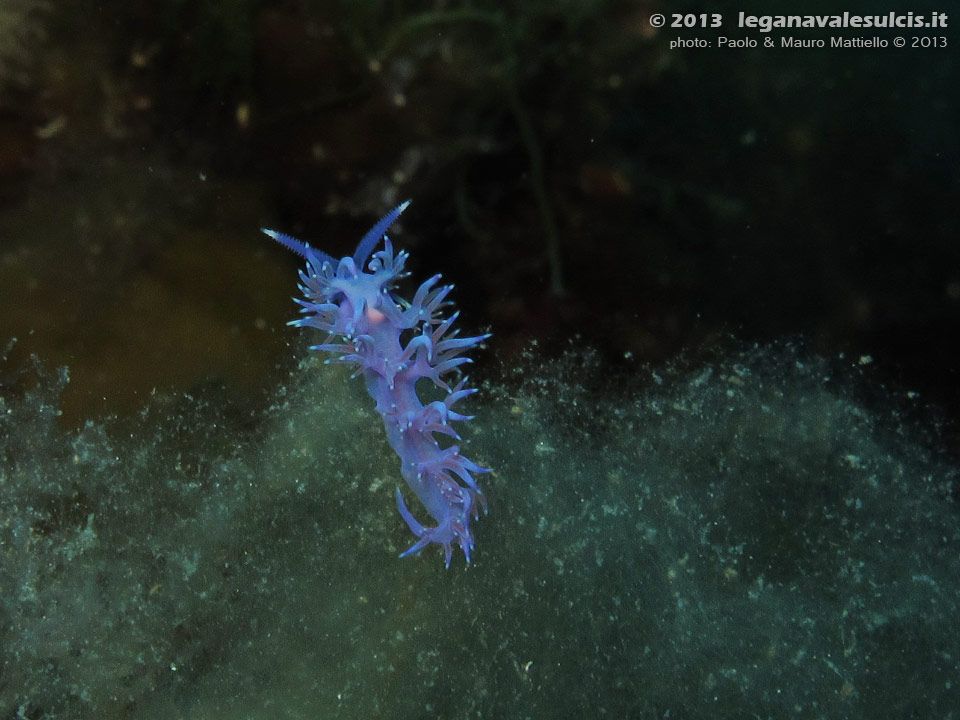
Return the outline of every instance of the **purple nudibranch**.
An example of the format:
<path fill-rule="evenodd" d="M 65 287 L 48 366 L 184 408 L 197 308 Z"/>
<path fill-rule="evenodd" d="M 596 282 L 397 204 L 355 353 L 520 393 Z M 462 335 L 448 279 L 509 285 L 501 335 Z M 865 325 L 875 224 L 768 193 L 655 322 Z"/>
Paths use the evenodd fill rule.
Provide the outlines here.
<path fill-rule="evenodd" d="M 461 438 L 449 423 L 473 419 L 452 409 L 457 402 L 476 392 L 454 369 L 472 361 L 462 354 L 491 336 L 487 334 L 464 338 L 451 328 L 458 316 L 458 311 L 445 318 L 440 314 L 453 285 L 438 286 L 439 273 L 422 283 L 410 302 L 393 295 L 408 255 L 404 250 L 395 255 L 386 231 L 409 204 L 408 200 L 385 215 L 362 239 L 353 255 L 337 260 L 292 237 L 264 228 L 263 232 L 306 260 L 306 267 L 299 272 L 301 297 L 296 299 L 304 316 L 288 324 L 327 332 L 324 342 L 309 349 L 329 352 L 334 356 L 324 362 L 352 363 L 365 378 L 367 390 L 383 419 L 388 441 L 402 461 L 401 474 L 438 526 L 424 527 L 407 508 L 399 487 L 396 491 L 398 510 L 418 540 L 399 557 L 415 554 L 431 543 L 438 543 L 444 550 L 446 567 L 450 566 L 453 544 L 459 544 L 469 565 L 474 544 L 469 522 L 487 510 L 486 498 L 472 476 L 489 471 L 463 456 L 457 443 L 442 448 L 434 434 L 445 435 L 458 442 Z M 422 404 L 415 387 L 420 378 L 427 378 L 446 393 L 444 399 Z M 373 253 L 365 273 L 363 265 L 382 239 L 385 247 Z M 452 388 L 448 381 L 452 372 L 458 378 Z"/>

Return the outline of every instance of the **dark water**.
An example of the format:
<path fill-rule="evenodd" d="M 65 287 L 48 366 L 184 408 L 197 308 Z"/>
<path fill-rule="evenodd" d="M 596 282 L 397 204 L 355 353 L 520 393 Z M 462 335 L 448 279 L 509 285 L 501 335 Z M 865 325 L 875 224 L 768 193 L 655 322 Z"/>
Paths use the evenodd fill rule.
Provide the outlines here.
<path fill-rule="evenodd" d="M 0 717 L 864 717 L 956 716 L 958 571 L 956 330 L 959 305 L 956 53 L 951 27 L 866 30 L 737 28 L 737 13 L 837 13 L 819 5 L 694 8 L 722 15 L 723 28 L 653 29 L 650 14 L 673 9 L 633 2 L 507 3 L 166 2 L 60 4 L 7 0 L 0 3 L 0 349 L 15 337 L 0 365 Z M 483 391 L 469 401 L 478 418 L 464 429 L 472 457 L 496 470 L 482 481 L 492 510 L 475 524 L 476 562 L 445 569 L 437 551 L 398 561 L 410 538 L 392 501 L 400 470 L 359 380 L 319 363 L 291 327 L 296 261 L 257 232 L 267 224 L 343 256 L 385 209 L 413 197 L 393 240 L 411 253 L 412 283 L 438 271 L 453 283 L 464 330 L 495 332 L 470 369 Z M 886 40 L 888 47 L 830 48 L 833 37 Z M 781 37 L 825 40 L 825 48 L 783 49 Z M 718 48 L 719 36 L 757 40 L 757 48 Z M 845 11 L 934 13 L 927 5 Z M 710 47 L 670 48 L 674 39 L 709 41 Z"/>

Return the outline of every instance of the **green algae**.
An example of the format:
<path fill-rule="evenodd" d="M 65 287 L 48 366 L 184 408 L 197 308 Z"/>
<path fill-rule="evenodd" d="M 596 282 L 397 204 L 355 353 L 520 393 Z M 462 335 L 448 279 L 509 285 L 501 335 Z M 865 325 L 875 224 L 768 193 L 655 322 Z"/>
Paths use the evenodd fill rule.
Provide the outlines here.
<path fill-rule="evenodd" d="M 399 561 L 410 539 L 391 498 L 400 473 L 360 382 L 312 360 L 300 364 L 263 414 L 242 416 L 212 387 L 193 395 L 157 399 L 138 416 L 64 431 L 57 424 L 57 397 L 68 375 L 47 372 L 36 388 L 1 400 L 0 454 L 0 711 L 11 717 L 452 717 L 644 717 L 941 715 L 956 706 L 958 541 L 960 528 L 951 495 L 957 470 L 931 451 L 928 431 L 905 421 L 895 397 L 869 407 L 856 399 L 859 370 L 782 347 L 738 351 L 696 368 L 652 374 L 639 368 L 631 388 L 597 390 L 603 366 L 584 355 L 508 370 L 473 400 L 478 417 L 466 431 L 472 456 L 496 470 L 484 482 L 491 513 L 478 521 L 476 562 L 445 570 L 437 552 Z"/>

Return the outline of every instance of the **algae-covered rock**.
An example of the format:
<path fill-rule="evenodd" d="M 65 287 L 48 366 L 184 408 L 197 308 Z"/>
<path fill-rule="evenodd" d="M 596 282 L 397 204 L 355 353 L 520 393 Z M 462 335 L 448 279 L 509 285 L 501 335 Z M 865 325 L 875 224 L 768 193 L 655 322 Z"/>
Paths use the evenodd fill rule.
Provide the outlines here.
<path fill-rule="evenodd" d="M 472 457 L 496 470 L 486 484 L 491 513 L 477 522 L 475 563 L 445 569 L 437 551 L 400 561 L 408 533 L 392 501 L 400 470 L 359 381 L 309 360 L 294 372 L 262 416 L 238 416 L 215 389 L 155 401 L 137 417 L 65 432 L 57 427 L 56 393 L 67 375 L 46 372 L 35 390 L 2 398 L 0 426 L 0 713 L 10 717 L 391 717 L 939 717 L 957 705 L 959 519 L 952 496 L 957 470 L 937 454 L 934 420 L 920 407 L 904 420 L 910 401 L 870 387 L 854 363 L 816 359 L 789 347 L 757 347 L 685 369 L 602 382 L 603 366 L 586 356 L 526 365 L 484 385 L 470 431 Z"/>

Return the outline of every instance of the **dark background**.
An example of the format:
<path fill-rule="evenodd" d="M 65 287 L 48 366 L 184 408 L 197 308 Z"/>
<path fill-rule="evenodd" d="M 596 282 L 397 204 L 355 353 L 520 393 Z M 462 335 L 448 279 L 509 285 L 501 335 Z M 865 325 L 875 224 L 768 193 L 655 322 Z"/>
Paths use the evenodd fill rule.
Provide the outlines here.
<path fill-rule="evenodd" d="M 475 372 L 493 378 L 533 341 L 548 356 L 577 345 L 598 348 L 614 376 L 740 341 L 798 340 L 827 357 L 874 364 L 876 376 L 894 393 L 913 392 L 955 418 L 958 409 L 955 346 L 960 290 L 958 238 L 957 57 L 955 47 L 920 49 L 669 49 L 672 38 L 765 37 L 735 27 L 736 12 L 837 12 L 831 4 L 670 7 L 650 2 L 333 2 L 276 0 L 46 3 L 9 0 L 0 18 L 0 339 L 18 338 L 0 377 L 10 388 L 27 355 L 72 369 L 64 401 L 65 422 L 137 410 L 153 391 L 189 391 L 206 383 L 224 384 L 238 404 L 261 404 L 296 358 L 298 333 L 282 323 L 294 314 L 296 259 L 258 233 L 262 224 L 293 234 L 336 256 L 348 254 L 364 231 L 399 200 L 414 199 L 393 237 L 409 251 L 415 280 L 440 271 L 453 283 L 465 330 L 495 332 Z M 724 30 L 651 28 L 651 12 L 724 12 Z M 835 35 L 893 38 L 895 30 L 771 32 L 825 38 Z M 841 10 L 877 13 L 892 8 L 853 4 Z M 942 9 L 922 0 L 901 12 Z"/>

